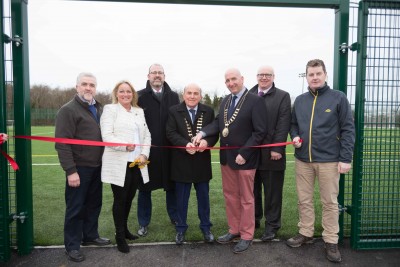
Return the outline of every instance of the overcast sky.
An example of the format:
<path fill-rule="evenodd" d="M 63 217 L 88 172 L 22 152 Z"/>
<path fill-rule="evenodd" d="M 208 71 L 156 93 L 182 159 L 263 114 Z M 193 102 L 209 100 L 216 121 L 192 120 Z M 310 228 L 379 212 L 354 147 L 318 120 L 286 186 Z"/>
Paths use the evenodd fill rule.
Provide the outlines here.
<path fill-rule="evenodd" d="M 149 65 L 157 62 L 164 66 L 167 81 L 171 87 L 179 89 L 192 82 L 198 83 L 206 93 L 222 95 L 228 93 L 224 83 L 224 71 L 231 67 L 237 67 L 242 73 L 245 79 L 245 84 L 249 89 L 256 84 L 256 75 L 258 67 L 262 65 L 272 65 L 275 69 L 275 80 L 276 86 L 289 92 L 293 98 L 302 92 L 302 80 L 298 74 L 305 71 L 305 65 L 309 59 L 320 58 L 326 62 L 329 82 L 333 71 L 334 9 L 319 9 L 259 7 L 209 6 L 195 5 L 157 4 L 46 0 L 33 0 L 28 2 L 30 62 L 30 85 L 42 84 L 63 88 L 74 87 L 77 74 L 82 71 L 91 71 L 98 77 L 98 91 L 109 93 L 118 81 L 124 79 L 130 80 L 138 91 L 145 86 Z"/>

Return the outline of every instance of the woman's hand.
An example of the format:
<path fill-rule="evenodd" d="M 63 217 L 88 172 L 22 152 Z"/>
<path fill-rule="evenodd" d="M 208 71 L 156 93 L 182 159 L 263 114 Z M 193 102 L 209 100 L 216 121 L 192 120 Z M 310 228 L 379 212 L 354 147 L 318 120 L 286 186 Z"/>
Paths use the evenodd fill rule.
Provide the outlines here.
<path fill-rule="evenodd" d="M 126 151 L 131 152 L 135 150 L 135 145 L 130 145 L 126 146 Z"/>

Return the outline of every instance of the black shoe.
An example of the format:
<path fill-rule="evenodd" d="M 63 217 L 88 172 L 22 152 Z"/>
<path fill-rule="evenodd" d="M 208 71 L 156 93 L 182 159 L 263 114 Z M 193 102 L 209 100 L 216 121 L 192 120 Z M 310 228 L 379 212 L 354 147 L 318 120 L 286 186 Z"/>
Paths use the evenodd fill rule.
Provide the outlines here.
<path fill-rule="evenodd" d="M 83 254 L 81 254 L 79 250 L 73 250 L 69 251 L 65 251 L 66 255 L 68 256 L 68 260 L 76 262 L 81 262 L 85 260 L 85 258 Z"/>
<path fill-rule="evenodd" d="M 238 240 L 240 238 L 240 234 L 232 234 L 228 232 L 228 233 L 222 236 L 218 237 L 217 242 L 221 244 L 229 243 L 235 241 L 233 240 Z"/>
<path fill-rule="evenodd" d="M 261 221 L 257 220 L 255 222 L 255 227 L 256 229 L 260 228 L 260 222 Z"/>
<path fill-rule="evenodd" d="M 105 238 L 104 238 L 99 237 L 91 241 L 84 241 L 82 242 L 82 246 L 94 245 L 97 246 L 103 246 L 111 244 L 111 241 L 109 239 Z"/>
<path fill-rule="evenodd" d="M 240 240 L 235 246 L 233 249 L 233 252 L 237 254 L 240 253 L 241 253 L 247 250 L 250 246 L 252 242 L 252 240 L 246 240 L 240 239 Z"/>
<path fill-rule="evenodd" d="M 265 231 L 263 235 L 262 235 L 260 239 L 262 239 L 260 240 L 264 242 L 269 241 L 273 241 L 271 240 L 275 239 L 276 235 L 276 233 L 271 231 Z"/>
<path fill-rule="evenodd" d="M 129 253 L 130 251 L 130 249 L 124 237 L 117 237 L 116 235 L 116 240 L 118 252 L 119 251 L 123 253 Z"/>
<path fill-rule="evenodd" d="M 129 240 L 135 240 L 139 238 L 138 236 L 133 234 L 127 230 L 125 230 L 125 238 Z"/>
<path fill-rule="evenodd" d="M 177 232 L 176 236 L 175 241 L 177 245 L 182 245 L 185 239 L 184 233 L 182 232 Z"/>
<path fill-rule="evenodd" d="M 213 235 L 210 231 L 204 231 L 203 234 L 205 243 L 214 243 L 215 239 Z"/>

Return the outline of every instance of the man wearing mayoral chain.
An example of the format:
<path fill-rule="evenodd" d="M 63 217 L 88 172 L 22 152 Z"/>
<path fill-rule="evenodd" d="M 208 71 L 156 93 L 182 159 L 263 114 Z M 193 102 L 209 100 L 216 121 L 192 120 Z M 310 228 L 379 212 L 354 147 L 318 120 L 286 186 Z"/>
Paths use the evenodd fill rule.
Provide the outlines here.
<path fill-rule="evenodd" d="M 244 86 L 244 79 L 239 70 L 234 68 L 226 70 L 225 77 L 225 83 L 231 94 L 225 97 L 222 102 L 219 111 L 219 116 L 210 124 L 202 129 L 196 136 L 194 140 L 195 143 L 200 143 L 201 139 L 210 136 L 220 134 L 220 159 L 222 178 L 222 184 L 226 207 L 226 212 L 229 229 L 228 233 L 218 238 L 217 242 L 222 244 L 231 242 L 235 240 L 240 239 L 233 249 L 233 253 L 240 253 L 246 251 L 251 245 L 254 234 L 255 227 L 254 208 L 254 197 L 253 193 L 255 173 L 259 163 L 259 153 L 260 149 L 252 147 L 261 144 L 265 135 L 267 122 L 267 112 L 263 99 L 254 94 L 250 94 L 248 90 Z"/>

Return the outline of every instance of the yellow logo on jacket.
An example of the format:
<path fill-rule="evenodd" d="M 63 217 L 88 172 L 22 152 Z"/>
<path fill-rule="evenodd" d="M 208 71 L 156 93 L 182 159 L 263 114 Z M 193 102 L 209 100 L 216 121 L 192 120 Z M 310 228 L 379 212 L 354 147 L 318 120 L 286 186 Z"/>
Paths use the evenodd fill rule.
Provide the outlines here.
<path fill-rule="evenodd" d="M 328 113 L 332 111 L 330 109 L 326 109 L 325 112 Z"/>

